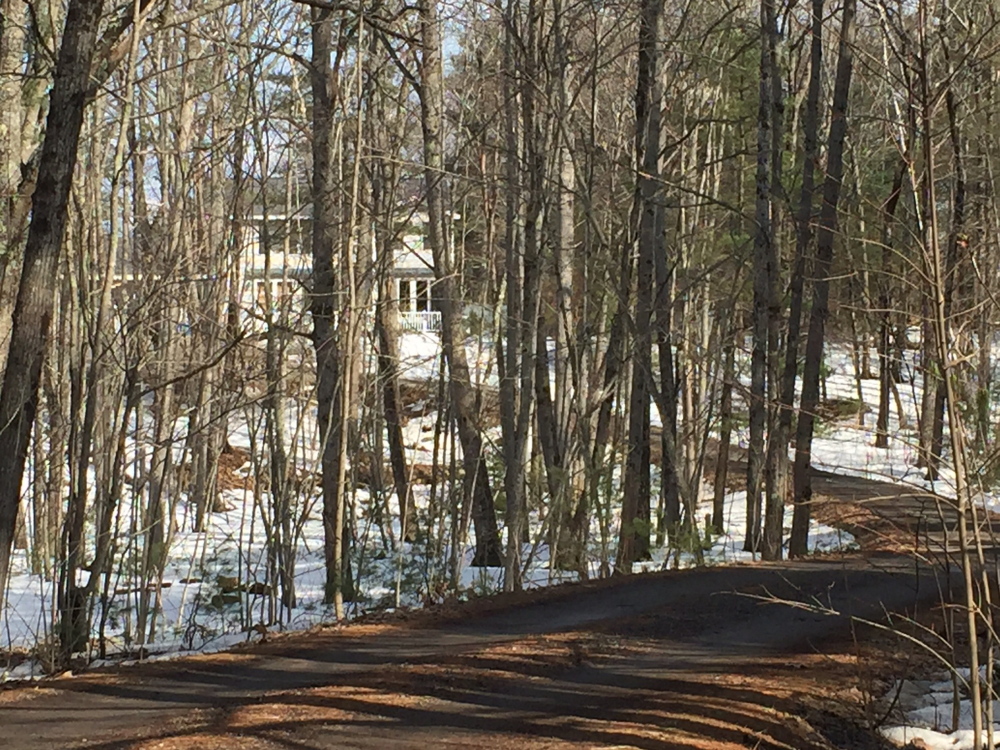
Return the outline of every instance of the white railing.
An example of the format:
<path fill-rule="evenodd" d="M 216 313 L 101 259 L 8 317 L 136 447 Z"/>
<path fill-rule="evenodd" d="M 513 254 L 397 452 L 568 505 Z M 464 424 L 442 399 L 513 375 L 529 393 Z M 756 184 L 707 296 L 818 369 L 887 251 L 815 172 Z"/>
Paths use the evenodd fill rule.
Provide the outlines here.
<path fill-rule="evenodd" d="M 400 312 L 400 326 L 403 331 L 416 332 L 439 332 L 441 329 L 441 315 L 440 311 L 416 311 L 414 312 Z"/>

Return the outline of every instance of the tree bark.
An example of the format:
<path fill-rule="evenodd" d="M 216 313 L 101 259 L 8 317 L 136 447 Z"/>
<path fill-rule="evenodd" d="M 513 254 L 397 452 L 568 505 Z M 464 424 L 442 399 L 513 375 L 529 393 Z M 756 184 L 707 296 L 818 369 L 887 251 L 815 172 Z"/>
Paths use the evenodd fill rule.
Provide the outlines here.
<path fill-rule="evenodd" d="M 317 381 L 317 416 L 321 446 L 321 462 L 326 571 L 325 598 L 328 603 L 333 603 L 338 620 L 344 617 L 343 604 L 345 591 L 344 542 L 344 493 L 341 443 L 346 439 L 343 429 L 343 396 L 345 373 L 337 330 L 338 301 L 334 263 L 334 250 L 339 244 L 337 234 L 339 219 L 335 198 L 337 187 L 333 159 L 334 106 L 338 97 L 337 80 L 340 61 L 330 62 L 334 52 L 333 35 L 334 13 L 328 9 L 312 8 L 312 44 L 311 85 L 313 97 L 312 180 L 313 215 L 312 222 L 312 286 L 310 304 L 313 321 L 312 339 L 316 357 Z"/>
<path fill-rule="evenodd" d="M 723 355 L 723 363 L 721 399 L 719 417 L 719 440 L 714 478 L 712 525 L 716 533 L 722 534 L 725 530 L 725 497 L 729 466 L 730 447 L 733 422 L 732 417 L 733 409 L 732 398 L 733 386 L 736 375 L 735 368 L 735 353 L 736 345 L 733 331 L 723 327 L 725 339 Z"/>
<path fill-rule="evenodd" d="M 958 117 L 959 105 L 954 92 L 954 85 L 950 82 L 944 96 L 945 101 L 954 174 L 952 197 L 952 225 L 949 234 L 943 272 L 944 313 L 947 320 L 951 318 L 955 289 L 959 250 L 967 245 L 965 234 L 966 195 L 967 191 L 963 140 Z M 927 479 L 937 480 L 944 442 L 944 423 L 947 388 L 940 377 L 935 382 L 930 450 L 928 454 Z M 951 67 L 949 60 L 949 70 L 952 74 Z"/>
<path fill-rule="evenodd" d="M 768 0 L 766 11 L 767 56 L 770 69 L 770 100 L 771 118 L 770 175 L 769 188 L 771 211 L 767 249 L 767 338 L 766 399 L 767 439 L 764 478 L 766 500 L 760 553 L 764 560 L 776 560 L 781 558 L 784 511 L 787 492 L 787 451 L 774 434 L 779 421 L 780 404 L 779 383 L 780 374 L 779 345 L 782 313 L 779 289 L 780 261 L 778 209 L 783 204 L 782 169 L 784 149 L 784 93 L 778 54 L 779 34 L 777 8 Z"/>
<path fill-rule="evenodd" d="M 15 249 L 9 245 L 15 231 L 11 224 L 21 176 L 22 138 L 22 80 L 18 74 L 22 69 L 22 59 L 24 55 L 26 3 L 21 0 L 1 0 L 0 5 L 0 258 L 0 268 L 8 269 L 7 256 Z"/>
<path fill-rule="evenodd" d="M 772 439 L 777 443 L 777 470 L 787 484 L 789 469 L 788 450 L 793 419 L 804 294 L 807 260 L 813 236 L 812 228 L 815 186 L 815 172 L 819 156 L 818 141 L 819 113 L 822 73 L 822 39 L 824 0 L 813 0 L 810 57 L 810 73 L 803 126 L 804 131 L 802 177 L 796 220 L 796 246 L 790 285 L 789 315 L 786 332 L 784 366 L 781 385 L 780 406 L 776 434 Z"/>
<path fill-rule="evenodd" d="M 847 130 L 847 117 L 853 65 L 853 39 L 857 0 L 844 0 L 829 138 L 827 167 L 817 244 L 814 290 L 803 376 L 803 384 L 797 428 L 794 473 L 795 505 L 789 551 L 790 556 L 802 556 L 808 552 L 808 532 L 811 510 L 811 449 L 816 408 L 819 402 L 819 382 L 824 349 L 830 278 L 838 219 L 837 209 L 844 171 L 843 159 Z"/>
<path fill-rule="evenodd" d="M 0 589 L 5 586 L 8 574 L 22 480 L 30 435 L 37 405 L 42 365 L 54 306 L 55 283 L 66 222 L 70 188 L 74 171 L 102 8 L 102 0 L 70 0 L 50 98 L 50 109 L 39 162 L 38 182 L 34 193 L 22 273 L 13 316 L 10 348 L 0 396 Z"/>
<path fill-rule="evenodd" d="M 876 422 L 875 448 L 888 448 L 889 442 L 888 430 L 891 392 L 894 386 L 894 370 L 891 359 L 892 351 L 892 334 L 891 287 L 893 240 L 892 228 L 902 189 L 902 183 L 906 170 L 906 164 L 904 160 L 896 171 L 890 194 L 882 207 L 883 220 L 881 265 L 882 275 L 878 285 L 879 289 L 879 344 L 878 349 L 880 385 L 879 404 Z"/>
<path fill-rule="evenodd" d="M 760 0 L 760 37 L 759 100 L 757 123 L 757 159 L 755 185 L 755 221 L 753 275 L 753 313 L 747 485 L 747 527 L 744 550 L 755 553 L 761 551 L 762 533 L 762 497 L 766 467 L 766 446 L 770 407 L 768 393 L 771 316 L 773 305 L 776 256 L 775 234 L 772 222 L 772 192 L 774 133 L 774 58 L 775 13 L 774 0 Z"/>
<path fill-rule="evenodd" d="M 628 450 L 622 483 L 622 504 L 619 543 L 615 567 L 617 573 L 630 573 L 633 562 L 648 558 L 650 529 L 650 406 L 652 371 L 651 360 L 653 291 L 656 255 L 665 251 L 662 197 L 660 182 L 660 140 L 662 93 L 660 78 L 660 63 L 663 28 L 663 7 L 657 0 L 644 0 L 641 8 L 635 114 L 635 155 L 637 171 L 635 201 L 637 220 L 636 235 L 638 256 L 633 341 L 631 386 L 628 426 Z"/>
<path fill-rule="evenodd" d="M 461 299 L 458 293 L 449 244 L 450 222 L 444 195 L 444 89 L 439 22 L 434 0 L 421 0 L 419 5 L 421 51 L 419 96 L 421 105 L 424 154 L 424 173 L 428 211 L 427 242 L 432 252 L 442 323 L 442 350 L 449 369 L 449 383 L 463 456 L 465 498 L 471 502 L 476 541 L 473 565 L 494 567 L 503 564 L 491 485 L 483 450 L 483 441 L 476 419 L 476 401 L 468 364 L 461 324 Z"/>

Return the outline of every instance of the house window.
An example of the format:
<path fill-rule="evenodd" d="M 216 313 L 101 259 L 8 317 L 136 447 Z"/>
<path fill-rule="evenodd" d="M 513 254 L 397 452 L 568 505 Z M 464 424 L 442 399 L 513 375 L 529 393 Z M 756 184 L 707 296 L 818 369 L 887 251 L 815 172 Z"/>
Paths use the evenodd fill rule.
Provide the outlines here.
<path fill-rule="evenodd" d="M 429 283 L 424 280 L 417 280 L 415 283 L 416 287 L 415 298 L 415 307 L 416 311 L 427 312 L 431 310 L 431 303 Z"/>
<path fill-rule="evenodd" d="M 434 308 L 432 297 L 432 284 L 430 280 L 418 279 L 399 279 L 397 288 L 400 312 L 431 312 Z"/>
<path fill-rule="evenodd" d="M 287 306 L 289 302 L 294 296 L 294 289 L 293 282 L 286 280 L 270 281 L 272 309 L 276 311 Z M 257 304 L 261 310 L 267 310 L 267 289 L 268 281 L 262 280 L 257 283 Z"/>
<path fill-rule="evenodd" d="M 411 312 L 414 308 L 414 304 L 412 291 L 412 282 L 407 279 L 402 279 L 398 281 L 398 298 L 399 310 L 402 312 Z"/>

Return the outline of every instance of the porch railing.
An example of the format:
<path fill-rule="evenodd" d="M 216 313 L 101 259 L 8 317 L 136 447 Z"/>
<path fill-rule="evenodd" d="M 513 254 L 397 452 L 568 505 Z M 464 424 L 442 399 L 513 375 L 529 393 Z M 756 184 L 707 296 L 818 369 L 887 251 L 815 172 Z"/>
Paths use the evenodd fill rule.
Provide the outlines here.
<path fill-rule="evenodd" d="M 439 332 L 441 329 L 441 315 L 440 311 L 414 311 L 412 312 L 400 312 L 400 326 L 403 331 L 416 332 Z"/>

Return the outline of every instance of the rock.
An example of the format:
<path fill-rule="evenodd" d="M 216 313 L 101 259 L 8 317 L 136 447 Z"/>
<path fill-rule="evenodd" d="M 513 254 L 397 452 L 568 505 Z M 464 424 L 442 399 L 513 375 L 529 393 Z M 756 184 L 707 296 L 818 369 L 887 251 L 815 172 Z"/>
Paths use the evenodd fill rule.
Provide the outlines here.
<path fill-rule="evenodd" d="M 218 609 L 221 609 L 227 606 L 240 603 L 242 599 L 238 593 L 220 593 L 212 596 L 210 600 L 210 605 Z"/>

